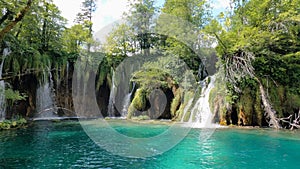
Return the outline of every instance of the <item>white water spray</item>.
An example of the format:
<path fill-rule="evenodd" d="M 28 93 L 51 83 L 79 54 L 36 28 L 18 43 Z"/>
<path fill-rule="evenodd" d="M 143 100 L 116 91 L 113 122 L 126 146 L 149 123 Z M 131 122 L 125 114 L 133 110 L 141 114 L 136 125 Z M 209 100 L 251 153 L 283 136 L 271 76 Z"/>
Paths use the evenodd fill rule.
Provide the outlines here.
<path fill-rule="evenodd" d="M 128 116 L 127 115 L 129 106 L 131 101 L 131 97 L 134 91 L 135 87 L 136 84 L 134 82 L 133 85 L 131 92 L 126 95 L 123 101 L 123 105 L 122 112 L 121 116 L 124 117 Z"/>
<path fill-rule="evenodd" d="M 188 122 L 188 126 L 195 128 L 208 128 L 213 127 L 214 124 L 212 124 L 213 116 L 213 115 L 210 109 L 209 99 L 209 95 L 212 89 L 214 88 L 215 76 L 210 76 L 200 83 L 202 83 L 202 89 L 201 94 L 199 98 L 192 109 L 191 110 L 191 115 Z M 207 83 L 208 79 L 210 79 L 209 83 Z"/>
<path fill-rule="evenodd" d="M 2 79 L 2 75 L 4 64 L 6 58 L 10 53 L 10 48 L 8 47 L 9 48 L 5 48 L 3 51 L 2 59 L 0 67 L 0 122 L 1 121 L 5 120 L 6 114 L 6 106 L 5 101 L 6 103 L 5 96 L 5 84 L 4 80 L 1 80 Z"/>
<path fill-rule="evenodd" d="M 115 92 L 116 88 L 115 83 L 115 73 L 114 71 L 112 75 L 111 88 L 109 100 L 108 111 L 108 116 L 110 117 L 114 117 L 115 115 L 114 105 L 115 103 Z"/>
<path fill-rule="evenodd" d="M 53 84 L 52 75 L 50 71 L 49 72 L 49 76 L 48 78 L 45 72 L 43 78 L 38 87 L 36 94 L 36 104 L 37 116 L 35 117 L 42 119 L 49 119 L 58 117 L 57 112 L 57 108 L 55 104 L 54 97 L 55 97 L 53 89 Z"/>

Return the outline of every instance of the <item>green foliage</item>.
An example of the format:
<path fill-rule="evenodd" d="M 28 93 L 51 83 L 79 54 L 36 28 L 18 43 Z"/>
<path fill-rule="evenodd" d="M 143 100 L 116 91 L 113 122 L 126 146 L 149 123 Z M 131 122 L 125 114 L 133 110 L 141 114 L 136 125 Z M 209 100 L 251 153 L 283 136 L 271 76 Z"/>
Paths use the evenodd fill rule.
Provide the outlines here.
<path fill-rule="evenodd" d="M 207 23 L 210 18 L 210 4 L 205 1 L 185 0 L 166 0 L 166 1 L 162 10 L 162 12 L 176 16 L 181 18 L 187 21 L 192 23 L 196 26 L 200 28 L 201 28 Z"/>
<path fill-rule="evenodd" d="M 0 130 L 4 130 L 15 129 L 20 128 L 26 126 L 27 122 L 27 120 L 23 118 L 19 118 L 18 116 L 18 118 L 11 120 L 5 120 L 2 122 L 0 122 Z"/>
<path fill-rule="evenodd" d="M 144 52 L 145 56 L 150 54 L 150 48 L 152 45 L 149 38 L 148 34 L 152 32 L 153 22 L 153 18 L 157 9 L 154 6 L 154 0 L 135 0 L 130 2 L 130 9 L 128 13 L 125 13 L 125 17 L 126 17 L 129 23 L 130 28 L 132 29 L 135 34 L 135 38 L 134 41 L 137 42 L 138 46 L 136 47 L 136 51 L 139 51 Z"/>
<path fill-rule="evenodd" d="M 206 1 L 180 0 L 167 0 L 162 10 L 163 14 L 159 16 L 157 23 L 156 30 L 160 33 L 168 36 L 165 41 L 166 44 L 164 48 L 166 51 L 167 55 L 179 57 L 181 59 L 186 63 L 196 76 L 198 72 L 199 67 L 202 63 L 200 57 L 203 58 L 201 49 L 203 46 L 203 40 L 198 38 L 201 34 L 201 37 L 206 35 L 201 31 L 203 29 L 210 17 L 209 9 L 209 5 Z M 172 29 L 169 28 L 172 27 Z M 194 47 L 197 46 L 197 48 Z"/>
<path fill-rule="evenodd" d="M 217 50 L 224 67 L 226 76 L 228 77 L 234 74 L 243 78 L 230 79 L 238 81 L 237 86 L 242 89 L 240 93 L 236 93 L 232 83 L 227 83 L 228 91 L 227 95 L 228 101 L 233 104 L 238 102 L 239 108 L 243 112 L 246 117 L 243 117 L 246 123 L 251 123 L 251 119 L 255 119 L 261 126 L 262 122 L 263 112 L 261 105 L 259 90 L 256 83 L 260 81 L 267 90 L 267 94 L 275 111 L 276 109 L 278 117 L 282 117 L 300 108 L 292 105 L 287 102 L 292 102 L 297 105 L 297 101 L 295 102 L 300 94 L 299 89 L 300 84 L 299 79 L 300 67 L 298 62 L 299 58 L 300 43 L 299 34 L 300 29 L 299 24 L 299 12 L 300 0 L 290 1 L 253 0 L 241 1 L 233 1 L 234 6 L 233 11 L 220 14 L 221 24 L 214 20 L 207 26 L 206 31 L 216 36 L 218 42 Z M 230 66 L 254 68 L 254 72 L 246 72 L 243 76 L 242 71 L 229 72 Z M 246 62 L 247 58 L 245 53 L 251 53 L 254 57 L 250 62 Z M 243 64 L 237 65 L 236 59 L 244 60 Z M 256 78 L 248 78 L 253 76 Z"/>
<path fill-rule="evenodd" d="M 88 41 L 89 37 L 89 31 L 85 29 L 84 30 L 84 26 L 80 24 L 75 24 L 77 25 L 74 25 L 70 28 L 66 29 L 62 34 L 63 45 L 63 49 L 67 52 L 72 53 L 77 53 L 83 50 L 83 44 Z"/>
<path fill-rule="evenodd" d="M 81 13 L 80 11 L 77 15 L 76 21 L 77 24 L 82 26 L 82 28 L 83 32 L 87 32 L 87 36 L 85 37 L 85 41 L 84 41 L 87 47 L 87 51 L 90 52 L 92 44 L 95 43 L 93 39 L 93 29 L 92 31 L 93 24 L 92 20 L 93 14 L 96 10 L 97 4 L 97 0 L 84 0 L 82 3 Z"/>
<path fill-rule="evenodd" d="M 4 66 L 5 72 L 12 76 L 11 79 L 32 73 L 38 76 L 42 74 L 46 70 L 50 70 L 53 62 L 61 63 L 62 58 L 67 58 L 69 55 L 62 49 L 63 43 L 62 35 L 66 21 L 60 14 L 57 6 L 51 1 L 39 0 L 33 2 L 30 9 L 23 19 L 9 32 L 7 34 L 4 40 L 9 46 L 12 52 L 7 58 Z M 9 5 L 14 4 L 16 12 L 21 9 L 24 2 L 17 2 L 20 4 L 15 4 L 15 2 L 7 2 L 2 5 L 0 9 L 9 8 Z"/>
<path fill-rule="evenodd" d="M 108 61 L 111 66 L 115 68 L 122 62 L 124 58 L 135 53 L 136 49 L 135 48 L 135 35 L 132 30 L 131 27 L 125 24 L 120 24 L 113 28 L 112 32 L 109 34 L 104 45 L 103 46 L 104 50 L 107 55 Z"/>
<path fill-rule="evenodd" d="M 133 76 L 132 81 L 137 82 L 137 83 L 142 85 L 142 87 L 147 89 L 147 91 L 151 91 L 152 89 L 163 88 L 168 88 L 168 84 L 167 79 L 169 77 L 168 73 L 165 72 L 159 69 L 145 69 L 147 70 L 143 70 L 136 72 Z"/>
<path fill-rule="evenodd" d="M 25 100 L 27 96 L 24 94 L 20 94 L 19 91 L 15 91 L 9 88 L 5 90 L 5 98 L 13 103 L 13 102 L 23 100 Z"/>
<path fill-rule="evenodd" d="M 183 88 L 187 90 L 188 90 L 192 89 L 196 82 L 195 78 L 191 71 L 187 68 L 186 63 L 181 60 L 175 57 L 166 56 L 162 56 L 162 57 L 155 58 L 155 61 L 145 62 L 142 67 L 140 71 L 136 72 L 135 73 L 132 78 L 133 79 L 131 80 L 136 82 L 148 90 L 154 89 L 157 88 L 161 88 L 163 89 L 170 88 L 175 85 L 178 85 Z"/>

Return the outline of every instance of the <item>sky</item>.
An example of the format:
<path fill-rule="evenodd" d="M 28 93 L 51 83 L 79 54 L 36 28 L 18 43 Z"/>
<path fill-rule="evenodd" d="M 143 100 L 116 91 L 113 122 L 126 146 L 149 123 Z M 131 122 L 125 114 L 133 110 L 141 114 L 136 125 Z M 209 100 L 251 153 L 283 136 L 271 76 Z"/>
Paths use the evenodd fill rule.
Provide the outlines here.
<path fill-rule="evenodd" d="M 93 30 L 97 32 L 98 31 L 107 25 L 111 23 L 120 19 L 121 19 L 123 13 L 127 11 L 128 11 L 129 7 L 128 6 L 128 0 L 98 0 L 97 4 L 98 6 L 93 18 Z M 62 16 L 65 17 L 68 21 L 68 27 L 72 26 L 77 13 L 80 12 L 80 7 L 83 0 L 53 0 L 54 2 L 58 7 L 62 13 Z M 229 6 L 229 1 L 231 0 L 213 0 L 214 14 L 218 13 L 223 10 L 227 7 Z M 156 6 L 162 6 L 164 2 L 164 0 L 155 0 Z"/>

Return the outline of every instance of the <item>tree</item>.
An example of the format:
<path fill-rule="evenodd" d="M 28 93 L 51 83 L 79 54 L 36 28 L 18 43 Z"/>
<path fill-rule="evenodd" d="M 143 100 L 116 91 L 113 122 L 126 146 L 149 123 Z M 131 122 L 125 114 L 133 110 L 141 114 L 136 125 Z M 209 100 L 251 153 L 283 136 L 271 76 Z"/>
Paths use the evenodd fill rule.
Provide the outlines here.
<path fill-rule="evenodd" d="M 129 56 L 135 53 L 135 36 L 131 29 L 127 24 L 123 23 L 124 24 L 117 25 L 112 31 L 106 39 L 106 41 L 104 45 L 104 50 L 107 55 L 109 61 L 111 65 L 115 68 L 124 58 Z"/>
<path fill-rule="evenodd" d="M 286 72 L 291 62 L 286 60 L 292 59 L 289 57 L 297 57 L 297 51 L 299 51 L 299 23 L 299 8 L 300 1 L 291 1 L 263 0 L 265 1 L 251 0 L 245 1 L 235 0 L 233 3 L 234 7 L 231 15 L 226 18 L 227 22 L 227 28 L 220 31 L 213 31 L 219 42 L 217 49 L 224 65 L 226 78 L 229 86 L 232 87 L 233 92 L 240 94 L 242 81 L 247 81 L 248 78 L 255 80 L 258 84 L 262 103 L 266 116 L 269 121 L 270 126 L 277 128 L 281 127 L 278 115 L 272 104 L 263 84 L 266 75 L 272 79 L 276 85 L 278 84 L 290 86 L 289 90 L 293 88 L 295 81 L 293 83 L 289 80 L 299 73 L 299 68 L 295 67 L 289 71 L 290 76 L 286 76 Z M 296 92 L 299 96 L 300 92 Z M 298 85 L 300 84 L 296 81 Z"/>
<path fill-rule="evenodd" d="M 5 41 L 9 43 L 12 53 L 6 58 L 5 67 L 6 73 L 5 78 L 15 78 L 15 77 L 28 74 L 42 72 L 43 69 L 50 66 L 52 61 L 58 58 L 64 54 L 64 50 L 61 50 L 62 42 L 62 34 L 66 21 L 61 15 L 60 17 L 60 12 L 53 2 L 52 0 L 40 0 L 36 1 L 32 1 L 32 3 L 29 10 L 22 20 L 17 23 L 15 27 L 8 32 L 6 38 L 5 36 Z M 18 3 L 15 7 L 22 8 L 22 4 L 18 5 Z M 7 21 L 2 24 L 8 23 L 10 21 Z M 6 7 L 9 9 L 11 7 Z"/>
<path fill-rule="evenodd" d="M 159 16 L 158 21 L 157 31 L 161 33 L 169 36 L 166 40 L 166 44 L 167 44 L 165 49 L 170 55 L 174 55 L 178 56 L 186 62 L 189 67 L 193 70 L 195 75 L 199 73 L 201 80 L 205 77 L 207 73 L 203 69 L 199 71 L 199 69 L 204 68 L 203 64 L 199 56 L 203 55 L 203 54 L 200 48 L 202 39 L 200 39 L 203 34 L 201 31 L 206 24 L 210 15 L 210 9 L 208 3 L 205 1 L 196 0 L 198 1 L 190 0 L 166 0 L 166 1 L 162 10 L 163 14 Z M 168 28 L 172 27 L 172 29 Z"/>
<path fill-rule="evenodd" d="M 144 55 L 148 55 L 150 54 L 151 42 L 150 42 L 153 23 L 153 18 L 157 10 L 154 6 L 154 0 L 132 0 L 130 4 L 130 8 L 129 12 L 125 14 L 126 16 L 126 20 L 128 20 L 130 26 L 134 32 L 136 36 L 136 39 L 138 42 L 139 47 L 141 52 L 144 52 Z"/>
<path fill-rule="evenodd" d="M 89 31 L 85 29 L 84 29 L 83 25 L 79 24 L 75 24 L 77 25 L 73 25 L 71 28 L 67 28 L 63 33 L 62 39 L 64 44 L 63 46 L 65 51 L 69 52 L 70 53 L 79 53 L 82 48 L 83 43 L 86 42 L 89 37 Z"/>
<path fill-rule="evenodd" d="M 93 16 L 93 14 L 96 10 L 97 4 L 97 0 L 86 0 L 82 2 L 82 5 L 81 12 L 77 14 L 77 17 L 75 21 L 78 25 L 79 24 L 83 25 L 83 28 L 87 29 L 89 33 L 88 36 L 89 34 L 87 41 L 86 40 L 87 45 L 87 49 L 89 53 L 91 49 L 91 43 L 93 43 L 93 29 L 92 31 L 93 24 L 92 20 Z"/>
<path fill-rule="evenodd" d="M 53 2 L 52 0 L 43 0 L 42 2 L 41 15 L 42 24 L 41 31 L 41 46 L 40 48 L 42 52 L 46 52 L 50 50 L 57 50 L 56 46 L 57 47 L 61 45 L 59 44 L 61 41 L 60 39 L 62 31 L 66 22 L 66 21 L 61 15 L 60 17 L 60 12 L 58 8 Z"/>

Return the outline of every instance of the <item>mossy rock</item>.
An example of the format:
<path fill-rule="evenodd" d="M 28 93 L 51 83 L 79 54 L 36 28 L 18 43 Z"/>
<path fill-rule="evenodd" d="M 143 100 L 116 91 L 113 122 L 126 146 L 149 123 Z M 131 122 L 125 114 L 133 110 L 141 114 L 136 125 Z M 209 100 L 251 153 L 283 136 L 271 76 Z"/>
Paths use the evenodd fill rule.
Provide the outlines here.
<path fill-rule="evenodd" d="M 172 117 L 176 117 L 175 118 L 179 115 L 177 114 L 179 107 L 180 109 L 182 94 L 182 89 L 180 88 L 176 91 L 174 99 L 172 101 L 170 110 Z"/>
<path fill-rule="evenodd" d="M 130 119 L 134 116 L 138 116 L 137 115 L 136 113 L 139 111 L 143 111 L 146 107 L 147 103 L 146 97 L 146 93 L 145 89 L 142 88 L 137 90 L 133 99 L 128 109 L 128 111 L 127 118 Z"/>
<path fill-rule="evenodd" d="M 183 118 L 183 121 L 186 122 L 189 120 L 191 114 L 191 110 L 193 106 L 194 105 L 190 105 L 190 106 L 185 115 L 185 117 L 183 117 L 186 106 L 188 106 L 188 103 L 192 98 L 193 100 L 194 92 L 190 91 L 187 91 L 184 95 L 183 102 L 180 107 L 177 114 L 179 115 L 177 120 L 179 121 Z"/>
<path fill-rule="evenodd" d="M 138 89 L 136 93 L 134 98 L 133 99 L 132 103 L 134 107 L 138 110 L 140 110 L 140 111 L 145 109 L 146 107 L 146 93 L 144 89 Z"/>
<path fill-rule="evenodd" d="M 143 120 L 150 120 L 151 118 L 149 116 L 145 115 L 139 115 L 141 116 L 133 117 L 132 120 L 142 121 Z"/>

